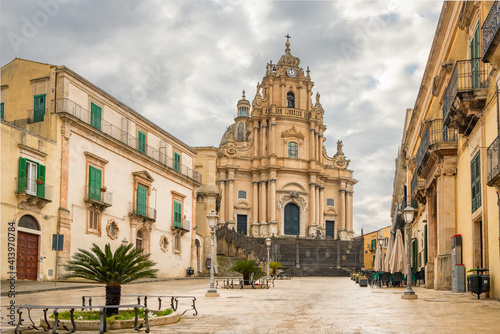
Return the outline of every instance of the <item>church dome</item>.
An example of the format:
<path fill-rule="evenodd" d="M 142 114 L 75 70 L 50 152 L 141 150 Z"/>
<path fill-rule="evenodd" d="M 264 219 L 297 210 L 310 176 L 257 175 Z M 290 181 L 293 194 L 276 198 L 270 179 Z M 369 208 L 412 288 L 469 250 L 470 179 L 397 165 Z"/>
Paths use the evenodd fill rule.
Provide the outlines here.
<path fill-rule="evenodd" d="M 238 121 L 229 126 L 226 130 L 224 134 L 221 139 L 220 145 L 224 145 L 225 144 L 229 141 L 233 141 L 237 142 L 248 141 L 248 128 L 245 121 Z"/>

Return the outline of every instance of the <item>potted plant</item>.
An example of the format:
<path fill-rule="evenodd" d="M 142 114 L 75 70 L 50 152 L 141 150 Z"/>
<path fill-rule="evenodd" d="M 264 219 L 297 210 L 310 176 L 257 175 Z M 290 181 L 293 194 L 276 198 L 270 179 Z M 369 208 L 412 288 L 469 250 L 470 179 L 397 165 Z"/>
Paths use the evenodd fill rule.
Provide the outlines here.
<path fill-rule="evenodd" d="M 100 189 L 101 192 L 106 192 L 107 191 L 107 187 L 106 186 L 102 186 Z"/>
<path fill-rule="evenodd" d="M 254 274 L 254 278 L 260 275 L 262 275 L 262 270 L 257 264 L 254 260 L 247 260 L 241 259 L 243 260 L 237 260 L 231 268 L 230 270 L 236 272 L 237 272 L 243 275 L 243 279 L 244 285 L 251 285 L 251 281 L 250 279 L 252 274 Z"/>
<path fill-rule="evenodd" d="M 43 180 L 39 178 L 39 179 L 36 180 L 36 183 L 39 185 L 43 185 L 44 183 L 44 181 Z"/>
<path fill-rule="evenodd" d="M 368 283 L 367 277 L 365 275 L 361 275 L 359 278 L 359 286 L 362 287 L 367 287 Z"/>
<path fill-rule="evenodd" d="M 279 262 L 269 262 L 269 267 L 271 271 L 270 275 L 273 276 L 277 275 L 276 274 L 276 270 L 282 267 L 282 264 Z"/>

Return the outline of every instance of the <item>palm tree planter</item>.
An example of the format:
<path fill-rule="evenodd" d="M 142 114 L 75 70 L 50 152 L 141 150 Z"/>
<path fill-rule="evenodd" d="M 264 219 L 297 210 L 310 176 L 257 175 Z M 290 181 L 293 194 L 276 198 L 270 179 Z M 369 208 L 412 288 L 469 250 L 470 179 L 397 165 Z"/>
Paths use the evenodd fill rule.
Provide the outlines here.
<path fill-rule="evenodd" d="M 110 243 L 106 244 L 103 251 L 99 246 L 94 243 L 90 250 L 79 249 L 63 268 L 68 273 L 62 278 L 81 278 L 105 284 L 106 298 L 106 305 L 120 305 L 121 295 L 121 285 L 126 284 L 141 278 L 155 278 L 158 269 L 152 269 L 157 264 L 149 259 L 150 254 L 144 253 L 142 249 L 134 248 L 133 244 L 118 247 L 114 253 L 111 250 Z M 118 313 L 118 308 L 106 309 L 106 315 L 110 316 Z"/>
<path fill-rule="evenodd" d="M 231 271 L 237 272 L 243 275 L 243 281 L 244 285 L 252 285 L 251 277 L 253 274 L 253 279 L 255 280 L 263 276 L 264 273 L 254 260 L 237 260 L 231 268 Z"/>

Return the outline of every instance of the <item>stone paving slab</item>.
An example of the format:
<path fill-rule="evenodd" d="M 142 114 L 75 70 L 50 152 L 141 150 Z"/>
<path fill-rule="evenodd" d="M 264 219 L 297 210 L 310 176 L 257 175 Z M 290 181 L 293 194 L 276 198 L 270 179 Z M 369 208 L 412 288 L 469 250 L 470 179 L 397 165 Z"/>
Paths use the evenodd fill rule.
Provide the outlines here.
<path fill-rule="evenodd" d="M 219 334 L 234 333 L 387 333 L 500 333 L 500 302 L 488 299 L 477 300 L 476 296 L 468 293 L 456 294 L 446 291 L 436 291 L 418 287 L 414 288 L 419 298 L 415 300 L 404 300 L 400 298 L 406 288 L 380 288 L 360 287 L 348 278 L 338 278 L 297 278 L 287 281 L 276 281 L 276 287 L 270 289 L 242 290 L 219 290 L 221 297 L 203 297 L 209 285 L 209 280 L 185 280 L 143 283 L 123 286 L 123 294 L 136 294 L 193 295 L 197 297 L 198 316 L 193 316 L 191 312 L 187 312 L 178 323 L 162 327 L 151 327 L 151 333 L 172 333 L 176 334 L 201 333 Z M 79 304 L 82 295 L 103 295 L 105 288 L 87 288 L 73 290 L 44 292 L 17 296 L 16 303 Z M 13 329 L 6 327 L 2 322 L 2 333 L 12 333 Z M 133 330 L 121 330 L 108 333 L 138 333 Z M 181 312 L 188 306 L 187 302 L 179 302 Z M 152 300 L 147 302 L 152 309 L 156 306 Z"/>

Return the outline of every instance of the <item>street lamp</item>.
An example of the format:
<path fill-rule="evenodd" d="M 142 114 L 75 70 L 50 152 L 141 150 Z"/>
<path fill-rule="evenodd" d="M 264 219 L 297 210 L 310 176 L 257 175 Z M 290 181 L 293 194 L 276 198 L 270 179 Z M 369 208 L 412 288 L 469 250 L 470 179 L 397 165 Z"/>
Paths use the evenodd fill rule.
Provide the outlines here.
<path fill-rule="evenodd" d="M 407 257 L 407 274 L 406 276 L 407 288 L 402 297 L 404 299 L 417 299 L 418 297 L 412 289 L 411 286 L 412 277 L 411 276 L 411 250 L 410 246 L 411 238 L 411 223 L 413 222 L 414 214 L 415 210 L 411 207 L 407 206 L 403 211 L 406 224 L 406 233 L 407 239 L 406 243 Z"/>
<path fill-rule="evenodd" d="M 207 297 L 219 297 L 219 294 L 215 288 L 214 279 L 215 252 L 215 241 L 214 243 L 215 229 L 216 223 L 218 218 L 213 209 L 207 217 L 207 220 L 209 225 L 211 229 L 211 251 L 210 274 L 210 287 L 205 295 Z"/>
<path fill-rule="evenodd" d="M 270 253 L 271 239 L 268 237 L 267 239 L 266 237 L 267 254 L 267 280 L 270 280 L 270 268 L 269 264 L 270 260 Z"/>
<path fill-rule="evenodd" d="M 386 271 L 388 270 L 384 270 L 383 265 L 383 240 L 382 237 L 379 241 L 380 253 L 380 271 Z"/>

